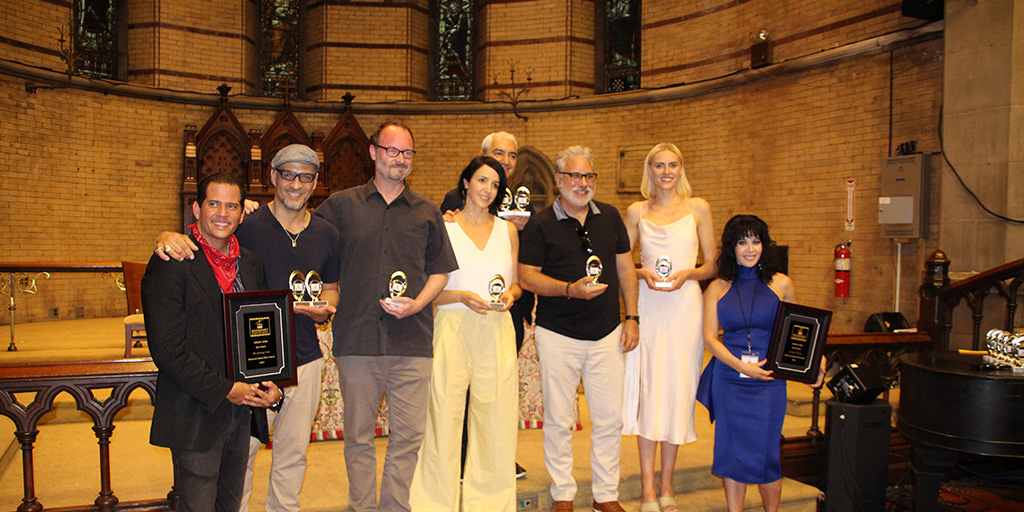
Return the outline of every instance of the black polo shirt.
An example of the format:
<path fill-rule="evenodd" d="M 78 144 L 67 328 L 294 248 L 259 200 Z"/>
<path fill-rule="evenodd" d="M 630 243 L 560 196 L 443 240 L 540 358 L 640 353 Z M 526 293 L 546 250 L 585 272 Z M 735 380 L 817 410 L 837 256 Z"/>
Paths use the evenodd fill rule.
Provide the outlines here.
<path fill-rule="evenodd" d="M 415 298 L 422 290 L 429 275 L 449 273 L 458 267 L 441 215 L 436 205 L 407 187 L 388 205 L 371 180 L 367 184 L 334 193 L 313 212 L 335 226 L 339 232 L 340 283 L 340 300 L 333 324 L 334 356 L 359 355 L 379 355 L 432 357 L 433 310 L 429 304 L 415 315 L 400 320 L 382 310 L 378 301 L 386 296 L 391 274 L 399 269 L 406 274 L 408 286 L 404 296 Z"/>
<path fill-rule="evenodd" d="M 567 299 L 563 296 L 538 296 L 536 322 L 541 327 L 572 338 L 586 340 L 598 340 L 608 335 L 620 324 L 619 285 L 616 262 L 616 255 L 631 252 L 626 228 L 617 209 L 609 204 L 591 201 L 585 224 L 581 226 L 575 218 L 567 215 L 562 208 L 559 200 L 535 215 L 523 230 L 520 243 L 519 263 L 539 267 L 544 275 L 563 281 L 572 282 L 586 276 L 586 263 L 591 254 L 587 252 L 580 228 L 585 231 L 594 254 L 601 259 L 604 269 L 598 281 L 609 285 L 605 292 L 591 300 Z"/>

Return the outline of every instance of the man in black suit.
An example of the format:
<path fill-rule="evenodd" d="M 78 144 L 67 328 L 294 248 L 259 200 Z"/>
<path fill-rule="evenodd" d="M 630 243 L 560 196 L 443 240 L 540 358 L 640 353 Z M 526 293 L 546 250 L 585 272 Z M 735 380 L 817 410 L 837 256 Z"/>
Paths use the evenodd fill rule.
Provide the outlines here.
<path fill-rule="evenodd" d="M 159 371 L 150 440 L 151 444 L 170 448 L 180 511 L 199 511 L 238 512 L 247 460 L 250 433 L 256 431 L 265 439 L 267 433 L 265 408 L 279 402 L 283 394 L 273 382 L 264 382 L 265 392 L 258 385 L 232 381 L 228 375 L 225 352 L 223 293 L 267 288 L 262 261 L 253 253 L 240 247 L 233 234 L 243 217 L 244 188 L 232 175 L 221 173 L 206 177 L 199 183 L 197 200 L 192 206 L 197 222 L 190 226 L 192 240 L 201 247 L 204 257 L 181 261 L 165 261 L 154 255 L 149 262 L 142 284 L 142 297 L 150 351 Z"/>

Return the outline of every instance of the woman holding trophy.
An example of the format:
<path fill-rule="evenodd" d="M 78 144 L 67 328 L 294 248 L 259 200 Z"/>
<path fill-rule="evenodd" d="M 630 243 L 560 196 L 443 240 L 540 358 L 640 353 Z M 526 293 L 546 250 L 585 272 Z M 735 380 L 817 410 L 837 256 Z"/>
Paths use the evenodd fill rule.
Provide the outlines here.
<path fill-rule="evenodd" d="M 642 321 L 639 348 L 626 354 L 623 435 L 637 435 L 641 472 L 641 512 L 677 511 L 672 481 L 678 445 L 695 441 L 694 410 L 696 391 L 703 358 L 702 327 L 702 299 L 699 281 L 715 276 L 715 238 L 709 204 L 703 199 L 691 196 L 692 191 L 685 174 L 681 152 L 672 143 L 660 143 L 650 150 L 645 161 L 640 191 L 647 200 L 634 203 L 627 209 L 626 226 L 632 246 L 640 243 L 642 266 L 636 273 L 648 286 L 640 286 L 638 307 Z M 661 445 L 660 476 L 657 485 L 654 478 L 656 454 L 659 441 Z M 703 256 L 703 264 L 696 266 L 698 249 Z"/>
<path fill-rule="evenodd" d="M 427 424 L 411 489 L 410 502 L 413 510 L 459 510 L 461 432 L 467 389 L 470 395 L 465 479 L 462 485 L 462 510 L 514 511 L 516 492 L 515 475 L 512 470 L 517 442 L 518 388 L 515 334 L 509 309 L 522 293 L 517 278 L 518 233 L 515 226 L 495 215 L 507 188 L 507 179 L 501 164 L 492 157 L 480 156 L 473 159 L 460 175 L 458 187 L 465 200 L 465 207 L 454 216 L 454 222 L 444 223 L 460 267 L 449 275 L 448 284 L 435 301 L 433 370 L 430 380 Z"/>

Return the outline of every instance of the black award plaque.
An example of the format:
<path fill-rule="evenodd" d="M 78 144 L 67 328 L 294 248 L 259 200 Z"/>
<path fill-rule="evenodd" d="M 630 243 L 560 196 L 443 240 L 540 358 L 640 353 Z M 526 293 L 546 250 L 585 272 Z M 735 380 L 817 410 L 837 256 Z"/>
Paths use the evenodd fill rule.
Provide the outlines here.
<path fill-rule="evenodd" d="M 224 294 L 228 374 L 236 382 L 258 383 L 264 381 L 272 381 L 281 387 L 297 384 L 297 373 L 292 290 L 267 290 Z"/>
<path fill-rule="evenodd" d="M 776 317 L 768 351 L 765 369 L 773 372 L 772 376 L 776 378 L 807 383 L 815 383 L 821 370 L 820 362 L 828 333 L 832 312 L 781 301 Z"/>

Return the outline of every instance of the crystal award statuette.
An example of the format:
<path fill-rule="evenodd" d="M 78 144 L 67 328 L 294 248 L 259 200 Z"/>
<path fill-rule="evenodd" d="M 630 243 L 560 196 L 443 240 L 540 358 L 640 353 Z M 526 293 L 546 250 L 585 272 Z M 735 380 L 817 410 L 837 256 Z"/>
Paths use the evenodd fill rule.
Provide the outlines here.
<path fill-rule="evenodd" d="M 491 278 L 488 284 L 488 292 L 491 298 L 490 305 L 491 309 L 501 309 L 505 304 L 500 300 L 501 295 L 506 291 L 506 285 L 504 279 L 499 273 Z"/>
<path fill-rule="evenodd" d="M 521 186 L 517 188 L 514 198 L 515 210 L 509 213 L 514 216 L 519 216 L 530 217 L 530 212 L 526 210 L 531 201 L 531 194 L 528 188 L 524 186 Z"/>
<path fill-rule="evenodd" d="M 671 274 L 672 270 L 672 263 L 668 255 L 662 255 L 657 259 L 655 267 L 655 274 L 662 280 L 655 283 L 655 288 L 670 288 L 673 284 L 667 281 L 666 281 Z"/>
<path fill-rule="evenodd" d="M 603 266 L 599 257 L 595 255 L 591 255 L 586 262 L 586 275 L 594 277 L 593 281 L 587 284 L 587 286 L 597 286 L 602 284 L 597 281 L 603 270 Z"/>
<path fill-rule="evenodd" d="M 512 210 L 513 202 L 513 198 L 512 193 L 510 189 L 506 188 L 505 190 L 505 194 L 502 199 L 501 205 L 499 207 L 498 216 L 502 218 L 508 217 L 514 214 Z"/>
<path fill-rule="evenodd" d="M 305 294 L 305 281 L 303 275 L 300 271 L 296 270 L 289 275 L 289 286 L 294 298 L 294 305 L 304 305 L 302 300 Z"/>
<path fill-rule="evenodd" d="M 328 302 L 324 300 L 320 300 L 320 296 L 323 290 L 323 284 L 320 276 L 315 270 L 310 270 L 306 275 L 304 283 L 305 283 L 305 288 L 312 300 L 302 305 L 308 305 L 314 307 L 324 307 L 328 306 Z"/>
<path fill-rule="evenodd" d="M 390 300 L 402 296 L 406 291 L 408 286 L 406 274 L 402 271 L 396 271 L 390 276 L 388 287 L 388 298 L 384 301 L 390 306 L 397 307 L 398 303 Z"/>

